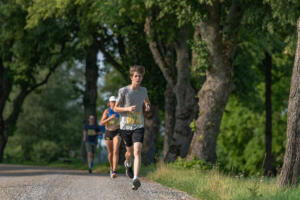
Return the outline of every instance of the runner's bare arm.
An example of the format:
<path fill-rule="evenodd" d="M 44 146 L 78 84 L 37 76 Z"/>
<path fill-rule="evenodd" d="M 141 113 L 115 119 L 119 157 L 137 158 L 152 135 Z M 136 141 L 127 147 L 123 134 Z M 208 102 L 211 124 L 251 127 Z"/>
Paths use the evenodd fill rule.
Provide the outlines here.
<path fill-rule="evenodd" d="M 108 117 L 108 109 L 106 109 L 103 114 L 100 122 L 100 126 L 102 126 L 106 124 L 111 118 Z"/>
<path fill-rule="evenodd" d="M 84 130 L 83 133 L 83 140 L 85 143 L 86 139 L 86 130 Z"/>
<path fill-rule="evenodd" d="M 150 101 L 147 97 L 144 101 L 145 106 L 145 110 L 146 112 L 150 111 Z"/>
<path fill-rule="evenodd" d="M 120 107 L 119 102 L 116 102 L 114 109 L 115 112 L 130 112 L 135 111 L 136 107 L 137 106 L 124 107 Z"/>

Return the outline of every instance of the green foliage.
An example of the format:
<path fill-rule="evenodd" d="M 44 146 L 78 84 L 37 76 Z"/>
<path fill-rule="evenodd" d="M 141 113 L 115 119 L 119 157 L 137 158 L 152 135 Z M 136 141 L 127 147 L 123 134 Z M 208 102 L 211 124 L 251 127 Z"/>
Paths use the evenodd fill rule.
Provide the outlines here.
<path fill-rule="evenodd" d="M 45 162 L 52 161 L 60 157 L 69 156 L 69 151 L 71 150 L 78 151 L 82 136 L 82 120 L 83 112 L 80 103 L 80 98 L 81 94 L 72 83 L 73 79 L 80 79 L 80 73 L 73 68 L 71 69 L 64 67 L 56 72 L 47 85 L 43 88 L 30 95 L 24 104 L 23 111 L 19 118 L 17 125 L 17 129 L 13 137 L 10 138 L 5 153 L 6 161 L 28 161 Z"/>
<path fill-rule="evenodd" d="M 193 75 L 198 78 L 201 76 L 204 76 L 206 71 L 210 66 L 209 61 L 209 54 L 206 47 L 205 43 L 201 40 L 197 40 L 199 41 L 192 41 L 191 44 L 191 48 L 194 53 L 195 53 L 195 57 L 192 58 L 196 60 L 194 62 L 197 64 L 193 65 Z"/>
<path fill-rule="evenodd" d="M 112 96 L 116 96 L 117 98 L 119 88 L 120 88 L 126 85 L 126 82 L 125 82 L 123 77 L 119 72 L 112 68 L 108 68 L 107 70 L 103 70 L 102 78 L 99 87 L 100 88 L 99 90 L 97 104 L 97 110 L 99 111 L 100 115 L 98 119 L 101 119 L 102 114 L 107 107 L 109 97 Z"/>
<path fill-rule="evenodd" d="M 188 169 L 205 170 L 212 169 L 212 165 L 202 160 L 196 159 L 194 159 L 190 161 L 185 160 L 180 157 L 178 157 L 176 161 L 174 163 L 170 164 L 173 168 L 174 167 L 182 169 Z"/>
<path fill-rule="evenodd" d="M 38 141 L 38 143 L 34 144 L 32 149 L 33 151 L 31 154 L 31 159 L 35 161 L 38 161 L 48 163 L 51 161 L 52 161 L 56 160 L 60 150 L 58 144 L 57 146 L 56 142 L 44 140 L 40 140 L 42 141 Z"/>
<path fill-rule="evenodd" d="M 196 130 L 196 119 L 192 119 L 194 120 L 190 123 L 190 127 L 194 133 Z"/>
<path fill-rule="evenodd" d="M 297 19 L 299 18 L 300 14 L 300 5 L 298 0 L 289 0 L 288 2 L 284 0 L 264 0 L 264 2 L 270 5 L 272 9 L 273 12 L 272 12 L 274 19 L 279 21 L 281 25 L 290 25 L 295 26 L 297 23 Z"/>
<path fill-rule="evenodd" d="M 260 113 L 260 112 L 251 110 L 251 106 L 241 104 L 236 97 L 231 97 L 227 105 L 223 118 L 217 147 L 218 161 L 221 167 L 227 171 L 237 172 L 241 172 L 244 174 L 261 174 L 263 169 L 263 165 L 265 149 L 264 147 L 265 143 L 265 116 L 264 112 Z M 273 122 L 272 135 L 273 133 L 272 143 L 273 169 L 281 168 L 285 145 L 285 137 L 286 121 L 286 114 L 282 111 L 275 111 L 273 114 Z"/>

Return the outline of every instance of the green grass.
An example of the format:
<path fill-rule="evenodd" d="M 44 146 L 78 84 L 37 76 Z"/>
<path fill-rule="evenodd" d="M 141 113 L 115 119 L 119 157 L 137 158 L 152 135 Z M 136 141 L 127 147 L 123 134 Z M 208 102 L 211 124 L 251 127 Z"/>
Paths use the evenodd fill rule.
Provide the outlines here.
<path fill-rule="evenodd" d="M 199 199 L 212 200 L 258 200 L 262 199 L 273 200 L 300 200 L 300 188 L 282 190 L 284 189 L 279 189 L 276 183 L 276 178 L 257 177 L 247 178 L 240 176 L 230 176 L 222 174 L 217 169 L 206 170 L 194 169 L 180 168 L 173 165 L 159 164 L 154 172 L 150 170 L 146 175 L 146 177 L 163 185 L 181 190 Z"/>

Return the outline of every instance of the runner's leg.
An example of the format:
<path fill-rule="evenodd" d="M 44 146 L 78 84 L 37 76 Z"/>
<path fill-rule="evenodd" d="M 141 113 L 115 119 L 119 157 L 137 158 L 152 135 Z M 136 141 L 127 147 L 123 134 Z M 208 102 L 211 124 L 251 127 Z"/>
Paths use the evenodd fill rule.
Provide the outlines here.
<path fill-rule="evenodd" d="M 106 145 L 108 152 L 108 160 L 110 165 L 110 169 L 113 170 L 113 141 L 111 140 L 105 140 Z"/>
<path fill-rule="evenodd" d="M 117 137 L 116 135 L 113 139 L 113 161 L 112 170 L 115 171 L 116 171 L 118 163 L 119 155 L 119 148 L 121 140 L 121 137 L 117 135 Z"/>
<path fill-rule="evenodd" d="M 138 177 L 141 165 L 141 157 L 142 143 L 140 142 L 135 142 L 133 146 L 134 152 L 134 178 L 137 178 Z"/>
<path fill-rule="evenodd" d="M 94 164 L 94 162 L 95 152 L 92 152 L 91 155 L 91 163 L 90 167 L 93 168 Z"/>
<path fill-rule="evenodd" d="M 126 147 L 126 151 L 125 155 L 126 163 L 128 166 L 131 166 L 131 161 L 133 154 L 133 145 L 129 147 Z"/>

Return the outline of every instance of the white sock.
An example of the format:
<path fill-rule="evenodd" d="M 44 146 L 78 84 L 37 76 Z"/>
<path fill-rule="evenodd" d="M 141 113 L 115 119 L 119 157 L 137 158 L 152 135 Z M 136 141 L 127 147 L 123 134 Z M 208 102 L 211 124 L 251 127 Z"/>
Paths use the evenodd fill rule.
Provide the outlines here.
<path fill-rule="evenodd" d="M 134 176 L 133 180 L 138 179 L 138 176 Z"/>
<path fill-rule="evenodd" d="M 132 163 L 131 160 L 129 164 L 127 161 L 127 159 L 125 162 L 127 167 L 131 167 L 132 165 Z"/>

